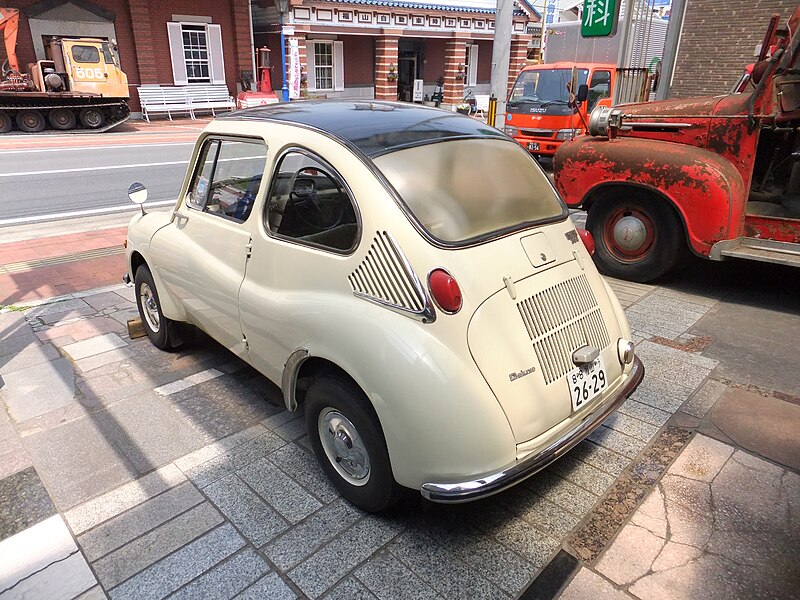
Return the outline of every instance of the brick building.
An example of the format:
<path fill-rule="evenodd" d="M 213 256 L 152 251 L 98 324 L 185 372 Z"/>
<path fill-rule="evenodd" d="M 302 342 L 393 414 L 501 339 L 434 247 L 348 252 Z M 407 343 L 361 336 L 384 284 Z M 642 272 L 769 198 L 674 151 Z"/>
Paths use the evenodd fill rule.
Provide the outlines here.
<path fill-rule="evenodd" d="M 414 80 L 424 80 L 424 95 L 433 96 L 438 79 L 443 79 L 443 104 L 455 104 L 461 101 L 467 88 L 478 94 L 489 93 L 496 1 L 490 0 L 292 0 L 284 22 L 294 31 L 286 45 L 297 44 L 299 60 L 309 97 L 334 97 L 411 101 Z M 270 0 L 262 0 L 253 4 L 255 46 L 266 46 L 272 50 L 272 80 L 274 89 L 281 88 L 280 49 L 278 30 L 278 14 Z M 540 16 L 526 0 L 518 0 L 515 4 L 511 45 L 510 85 L 524 64 L 531 36 L 527 26 L 540 21 Z"/>
<path fill-rule="evenodd" d="M 673 80 L 670 92 L 670 98 L 685 98 L 693 96 L 722 94 L 728 92 L 741 75 L 744 66 L 753 62 L 756 47 L 761 43 L 771 14 L 779 13 L 785 21 L 797 7 L 797 0 L 752 0 L 746 3 L 739 0 L 690 0 L 687 5 Z"/>
<path fill-rule="evenodd" d="M 224 83 L 234 95 L 242 70 L 252 70 L 249 0 L 206 0 L 202 3 L 190 0 L 171 0 L 167 2 L 155 0 L 50 0 L 38 1 L 0 0 L 1 5 L 21 9 L 17 53 L 21 66 L 44 58 L 43 39 L 49 36 L 69 36 L 98 37 L 116 41 L 121 65 L 128 77 L 133 110 L 139 110 L 135 87 L 142 84 L 183 85 L 193 83 Z"/>
<path fill-rule="evenodd" d="M 334 0 L 290 0 L 285 22 L 293 31 L 287 38 L 287 49 L 294 50 L 294 63 L 303 80 L 303 96 L 332 98 L 336 97 L 410 101 L 414 80 L 424 80 L 424 93 L 431 96 L 442 79 L 443 104 L 458 104 L 468 88 L 478 95 L 489 91 L 494 30 L 495 0 Z M 272 52 L 271 80 L 276 91 L 281 88 L 279 16 L 272 0 L 169 0 L 0 0 L 1 5 L 21 9 L 17 54 L 22 66 L 45 57 L 43 40 L 51 36 L 98 37 L 116 41 L 121 66 L 129 78 L 132 110 L 138 110 L 136 87 L 143 84 L 188 85 L 195 83 L 225 84 L 234 96 L 241 88 L 242 73 L 253 71 L 253 47 L 268 47 Z M 524 63 L 531 37 L 527 26 L 541 19 L 528 0 L 517 0 L 514 11 L 509 86 Z"/>

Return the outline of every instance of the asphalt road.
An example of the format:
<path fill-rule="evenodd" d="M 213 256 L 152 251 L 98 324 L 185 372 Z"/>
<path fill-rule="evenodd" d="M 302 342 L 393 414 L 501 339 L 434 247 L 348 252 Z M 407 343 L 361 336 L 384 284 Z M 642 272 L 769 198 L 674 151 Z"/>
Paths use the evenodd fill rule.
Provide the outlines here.
<path fill-rule="evenodd" d="M 128 185 L 137 180 L 148 188 L 148 204 L 152 206 L 164 205 L 177 197 L 193 147 L 192 142 L 173 142 L 99 146 L 14 150 L 0 150 L 0 227 L 24 223 L 56 220 L 73 217 L 133 210 L 137 208 L 127 198 Z"/>

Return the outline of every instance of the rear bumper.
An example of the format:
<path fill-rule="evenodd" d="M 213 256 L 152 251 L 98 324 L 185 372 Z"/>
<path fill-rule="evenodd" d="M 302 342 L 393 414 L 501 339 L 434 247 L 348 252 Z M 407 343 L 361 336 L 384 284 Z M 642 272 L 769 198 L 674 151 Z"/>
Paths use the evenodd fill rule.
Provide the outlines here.
<path fill-rule="evenodd" d="M 446 503 L 462 503 L 486 497 L 502 491 L 533 475 L 561 457 L 590 434 L 633 393 L 643 379 L 645 369 L 639 358 L 635 357 L 633 367 L 626 383 L 601 409 L 589 415 L 580 423 L 544 449 L 520 461 L 515 462 L 501 469 L 472 480 L 449 483 L 426 483 L 421 486 L 421 495 L 432 502 Z"/>

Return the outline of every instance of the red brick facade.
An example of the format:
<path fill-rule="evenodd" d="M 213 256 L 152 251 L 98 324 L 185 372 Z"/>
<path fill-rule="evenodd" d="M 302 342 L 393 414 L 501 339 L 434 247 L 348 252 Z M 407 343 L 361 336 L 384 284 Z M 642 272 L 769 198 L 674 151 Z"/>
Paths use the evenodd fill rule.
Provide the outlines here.
<path fill-rule="evenodd" d="M 685 98 L 695 96 L 724 94 L 728 92 L 741 75 L 745 66 L 753 62 L 756 45 L 762 42 L 770 16 L 774 13 L 781 14 L 784 24 L 798 5 L 797 0 L 752 0 L 746 3 L 739 0 L 691 0 L 687 4 L 674 75 L 670 93 L 670 98 Z"/>

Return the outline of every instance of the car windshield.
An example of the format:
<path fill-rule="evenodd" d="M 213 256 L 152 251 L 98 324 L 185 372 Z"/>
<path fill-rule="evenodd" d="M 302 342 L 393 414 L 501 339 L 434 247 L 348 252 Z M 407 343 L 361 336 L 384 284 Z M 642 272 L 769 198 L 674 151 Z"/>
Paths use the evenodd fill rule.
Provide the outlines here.
<path fill-rule="evenodd" d="M 402 200 L 419 223 L 431 236 L 445 243 L 460 244 L 527 226 L 533 223 L 565 216 L 567 211 L 542 171 L 528 153 L 517 144 L 505 139 L 463 139 L 422 145 L 397 151 L 375 158 L 374 162 L 399 194 Z"/>
<path fill-rule="evenodd" d="M 572 77 L 572 69 L 542 69 L 522 71 L 516 81 L 509 97 L 509 103 L 528 102 L 541 104 L 556 103 L 562 103 L 566 104 L 569 100 L 568 85 Z M 579 68 L 577 85 L 587 83 L 588 70 Z"/>

